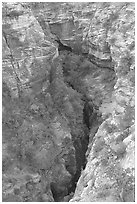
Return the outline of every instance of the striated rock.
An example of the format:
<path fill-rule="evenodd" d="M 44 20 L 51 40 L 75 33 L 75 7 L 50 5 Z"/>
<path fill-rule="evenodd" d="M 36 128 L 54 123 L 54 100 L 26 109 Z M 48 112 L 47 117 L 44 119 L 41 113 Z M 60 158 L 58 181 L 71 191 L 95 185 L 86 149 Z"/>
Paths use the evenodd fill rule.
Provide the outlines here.
<path fill-rule="evenodd" d="M 110 49 L 112 54 L 112 58 L 115 63 L 115 71 L 118 78 L 115 87 L 114 85 L 113 100 L 114 100 L 112 110 L 111 109 L 109 118 L 103 122 L 99 129 L 94 138 L 94 142 L 88 157 L 88 161 L 85 169 L 82 174 L 77 186 L 74 197 L 70 202 L 81 201 L 91 201 L 98 202 L 102 201 L 113 202 L 121 201 L 128 202 L 129 200 L 128 196 L 130 193 L 130 202 L 134 202 L 134 150 L 133 143 L 130 138 L 130 144 L 133 148 L 131 148 L 129 154 L 129 143 L 125 143 L 128 139 L 129 136 L 134 138 L 133 131 L 132 134 L 130 128 L 134 123 L 134 114 L 130 105 L 128 105 L 134 97 L 134 89 L 128 76 L 130 75 L 132 71 L 130 71 L 134 65 L 134 61 L 130 64 L 127 65 L 127 57 L 124 57 L 128 51 L 128 59 L 133 58 L 134 51 L 129 52 L 128 44 L 132 43 L 134 40 L 134 27 L 130 26 L 134 24 L 134 4 L 126 4 L 122 3 L 116 4 L 109 4 L 105 3 L 107 4 L 106 9 L 109 8 L 105 15 L 111 15 L 112 21 L 113 19 L 113 24 L 108 24 L 108 35 L 106 35 L 106 41 L 108 41 L 110 45 Z M 106 11 L 100 6 L 98 13 L 98 18 L 100 21 L 102 13 Z M 100 43 L 100 39 L 97 37 L 99 36 L 103 38 L 103 35 L 96 35 L 92 34 L 97 43 Z M 105 106 L 100 108 L 103 113 L 108 109 L 108 103 Z M 129 21 L 126 17 L 124 17 L 130 13 L 132 21 Z M 94 176 L 89 180 L 89 172 L 94 172 L 93 174 Z M 129 194 L 123 193 L 123 191 L 130 192 Z M 97 28 L 97 24 L 91 24 Z M 127 28 L 131 29 L 130 30 L 130 35 L 129 33 Z M 89 181 L 84 184 L 85 180 Z M 113 8 L 113 14 L 111 13 Z M 127 71 L 125 66 L 127 66 Z M 116 31 L 116 27 L 118 28 Z M 128 111 L 128 115 L 126 114 Z"/>
<path fill-rule="evenodd" d="M 3 54 L 3 129 L 3 202 L 69 202 L 135 202 L 134 192 L 135 144 L 134 126 L 135 86 L 135 60 L 134 41 L 135 7 L 134 3 L 116 2 L 48 2 L 3 3 L 2 13 L 3 17 Z"/>

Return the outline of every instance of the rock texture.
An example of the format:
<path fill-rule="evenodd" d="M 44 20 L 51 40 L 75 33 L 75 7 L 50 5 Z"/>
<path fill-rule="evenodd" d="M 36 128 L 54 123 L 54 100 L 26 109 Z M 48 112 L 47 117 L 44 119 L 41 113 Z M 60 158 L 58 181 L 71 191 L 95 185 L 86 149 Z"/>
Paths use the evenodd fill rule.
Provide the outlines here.
<path fill-rule="evenodd" d="M 134 189 L 134 149 L 134 110 L 135 102 L 134 97 L 135 77 L 134 68 L 135 64 L 134 59 L 135 52 L 134 45 L 135 3 L 102 3 L 80 2 L 71 3 L 59 2 L 47 2 L 43 3 L 4 3 L 2 8 L 3 20 L 2 30 L 3 34 L 2 44 L 3 50 L 3 139 L 3 202 L 52 202 L 56 201 L 73 202 L 135 202 Z"/>
<path fill-rule="evenodd" d="M 97 4 L 98 8 L 92 21 L 92 42 L 96 43 L 99 47 L 103 47 L 106 41 L 109 44 L 112 58 L 115 64 L 115 71 L 117 79 L 113 92 L 108 91 L 106 99 L 100 106 L 100 110 L 105 118 L 106 114 L 110 115 L 100 126 L 94 138 L 94 141 L 91 145 L 91 149 L 89 152 L 87 165 L 78 182 L 74 197 L 71 201 L 87 201 L 98 202 L 102 201 L 113 202 L 134 202 L 134 167 L 135 162 L 134 153 L 134 107 L 134 78 L 133 80 L 134 72 L 134 3 L 117 3 L 111 4 L 105 3 L 103 4 Z M 130 15 L 130 20 L 126 17 Z M 109 76 L 105 78 L 109 80 Z"/>

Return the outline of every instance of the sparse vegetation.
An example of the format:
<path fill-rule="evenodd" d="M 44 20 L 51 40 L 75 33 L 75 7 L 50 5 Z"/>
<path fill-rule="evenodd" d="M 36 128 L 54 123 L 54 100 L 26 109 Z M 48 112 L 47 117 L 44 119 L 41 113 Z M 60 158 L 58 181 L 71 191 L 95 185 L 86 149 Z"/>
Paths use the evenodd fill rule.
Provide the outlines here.
<path fill-rule="evenodd" d="M 135 103 L 134 98 L 135 74 L 134 66 L 135 62 L 134 23 L 135 3 L 103 2 L 70 2 L 66 3 L 62 2 L 2 2 L 2 58 L 3 62 L 2 79 L 2 136 L 3 148 L 2 152 L 3 194 L 3 202 L 60 202 L 71 199 L 72 195 L 77 196 L 76 201 L 105 201 L 109 200 L 129 202 L 134 200 L 134 130 L 133 126 L 135 121 L 134 110 Z M 74 194 L 75 188 L 78 193 Z"/>

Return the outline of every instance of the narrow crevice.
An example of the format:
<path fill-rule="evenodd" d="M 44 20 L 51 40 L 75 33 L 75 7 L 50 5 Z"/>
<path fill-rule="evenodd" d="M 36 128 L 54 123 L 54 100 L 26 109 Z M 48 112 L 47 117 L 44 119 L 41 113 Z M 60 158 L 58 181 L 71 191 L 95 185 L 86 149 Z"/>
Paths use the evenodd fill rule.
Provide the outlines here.
<path fill-rule="evenodd" d="M 83 125 L 84 137 L 76 137 L 75 133 L 72 133 L 73 143 L 75 149 L 76 163 L 76 172 L 72 177 L 70 184 L 67 188 L 68 189 L 60 189 L 60 192 L 57 192 L 56 187 L 53 182 L 51 185 L 51 189 L 53 196 L 55 202 L 66 202 L 66 198 L 68 202 L 72 197 L 74 195 L 77 183 L 81 175 L 81 171 L 85 169 L 87 162 L 87 158 L 86 153 L 88 149 L 90 132 L 92 127 L 92 122 L 91 118 L 94 114 L 94 122 L 95 120 L 97 124 L 98 123 L 98 119 L 94 112 L 94 108 L 89 106 L 91 106 L 91 105 L 90 101 L 85 101 L 85 103 L 83 109 Z"/>
<path fill-rule="evenodd" d="M 87 158 L 86 153 L 88 149 L 90 133 L 92 127 L 93 119 L 94 117 L 94 122 L 98 123 L 98 120 L 97 115 L 94 111 L 94 107 L 91 106 L 91 102 L 87 100 L 86 100 L 84 105 L 83 112 L 83 123 L 84 133 L 84 137 L 78 138 L 79 139 L 74 139 L 73 143 L 75 148 L 76 153 L 76 157 L 77 169 L 76 173 L 73 177 L 71 181 L 71 186 L 68 190 L 69 195 L 72 191 L 74 194 L 76 187 L 77 183 L 81 175 L 81 171 L 85 169 L 87 162 Z M 76 138 L 75 135 L 72 135 L 73 138 Z M 91 143 L 91 138 L 90 141 Z"/>
<path fill-rule="evenodd" d="M 66 197 L 67 199 L 68 202 L 72 197 L 75 192 L 76 186 L 79 179 L 81 175 L 82 170 L 84 170 L 86 166 L 87 162 L 87 153 L 89 144 L 89 140 L 91 144 L 95 134 L 96 133 L 92 134 L 92 138 L 90 138 L 90 134 L 92 131 L 92 127 L 94 127 L 94 125 L 98 127 L 99 126 L 98 117 L 97 111 L 95 106 L 91 100 L 86 95 L 82 90 L 77 90 L 77 85 L 75 88 L 75 82 L 74 84 L 70 82 L 66 81 L 65 80 L 66 85 L 76 91 L 81 95 L 81 99 L 83 106 L 83 120 L 81 126 L 83 132 L 82 135 L 77 135 L 74 130 L 71 131 L 72 139 L 74 148 L 75 148 L 76 168 L 76 172 L 75 174 L 71 174 L 68 169 L 68 171 L 72 176 L 72 178 L 69 186 L 67 186 L 64 190 L 60 188 L 58 193 L 57 190 L 58 189 L 54 184 L 53 182 L 51 185 L 51 189 L 53 196 L 55 202 L 66 202 Z M 67 170 L 67 165 L 66 168 Z"/>

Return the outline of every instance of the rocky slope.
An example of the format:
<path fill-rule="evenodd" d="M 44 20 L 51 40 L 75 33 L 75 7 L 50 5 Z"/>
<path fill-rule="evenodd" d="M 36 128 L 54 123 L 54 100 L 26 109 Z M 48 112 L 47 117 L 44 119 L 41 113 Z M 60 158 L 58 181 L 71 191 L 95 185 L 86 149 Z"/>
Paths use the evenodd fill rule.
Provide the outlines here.
<path fill-rule="evenodd" d="M 51 202 L 55 201 L 86 202 L 134 202 L 135 198 L 134 193 L 134 149 L 134 108 L 135 104 L 134 97 L 135 77 L 134 68 L 135 64 L 134 59 L 134 41 L 135 7 L 134 3 L 93 3 L 87 2 L 63 3 L 47 2 L 43 3 L 3 3 L 3 23 L 2 27 L 3 37 L 3 126 L 3 202 Z"/>

